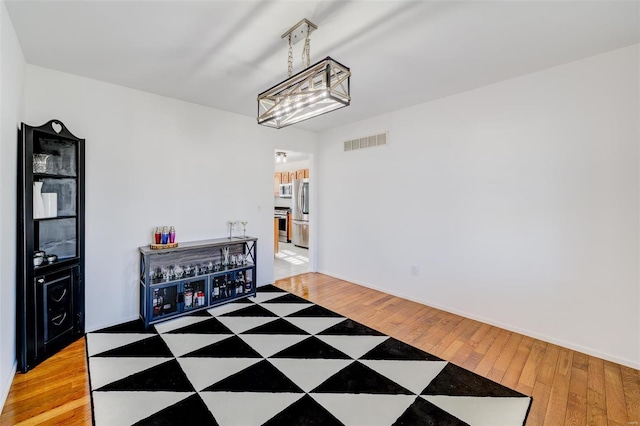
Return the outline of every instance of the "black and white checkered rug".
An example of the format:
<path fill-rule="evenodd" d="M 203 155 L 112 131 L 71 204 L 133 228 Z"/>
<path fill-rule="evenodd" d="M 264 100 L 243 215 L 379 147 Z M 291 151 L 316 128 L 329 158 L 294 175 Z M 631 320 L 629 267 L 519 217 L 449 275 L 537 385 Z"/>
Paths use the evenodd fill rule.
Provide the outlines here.
<path fill-rule="evenodd" d="M 240 426 L 347 425 L 351 426 L 426 425 L 464 425 L 519 426 L 524 424 L 531 398 L 521 394 L 273 286 L 259 288 L 258 296 L 159 324 L 146 331 L 138 321 L 87 334 L 87 346 L 95 425 L 100 426 L 135 425 L 201 425 Z"/>

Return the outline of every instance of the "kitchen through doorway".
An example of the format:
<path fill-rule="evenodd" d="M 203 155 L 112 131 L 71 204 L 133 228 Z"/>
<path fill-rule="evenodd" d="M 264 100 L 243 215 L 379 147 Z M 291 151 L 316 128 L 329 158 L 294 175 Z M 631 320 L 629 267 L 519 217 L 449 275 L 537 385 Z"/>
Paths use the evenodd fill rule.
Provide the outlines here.
<path fill-rule="evenodd" d="M 309 183 L 312 179 L 309 173 L 311 155 L 307 153 L 288 150 L 276 150 L 274 154 L 274 280 L 281 279 L 308 272 L 310 268 L 309 243 L 310 192 L 313 188 Z"/>

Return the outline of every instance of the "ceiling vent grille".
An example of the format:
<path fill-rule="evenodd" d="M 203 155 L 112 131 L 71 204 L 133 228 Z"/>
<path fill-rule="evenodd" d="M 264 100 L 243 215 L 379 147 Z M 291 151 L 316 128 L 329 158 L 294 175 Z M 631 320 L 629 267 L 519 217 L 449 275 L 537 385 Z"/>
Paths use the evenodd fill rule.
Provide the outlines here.
<path fill-rule="evenodd" d="M 350 140 L 344 142 L 344 152 L 352 151 L 365 148 L 370 148 L 372 147 L 386 145 L 388 138 L 388 132 L 379 134 Z"/>

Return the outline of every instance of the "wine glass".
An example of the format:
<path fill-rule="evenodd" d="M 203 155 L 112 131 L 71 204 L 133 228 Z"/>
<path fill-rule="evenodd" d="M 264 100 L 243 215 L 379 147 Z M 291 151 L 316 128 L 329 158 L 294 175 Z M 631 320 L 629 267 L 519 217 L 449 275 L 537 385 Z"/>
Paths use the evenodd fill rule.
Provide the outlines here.
<path fill-rule="evenodd" d="M 232 239 L 232 235 L 234 227 L 235 227 L 236 221 L 227 220 L 227 224 L 229 228 L 229 239 Z"/>
<path fill-rule="evenodd" d="M 242 224 L 243 228 L 243 238 L 246 238 L 246 226 L 248 223 L 248 221 L 244 220 L 243 219 L 240 223 Z"/>

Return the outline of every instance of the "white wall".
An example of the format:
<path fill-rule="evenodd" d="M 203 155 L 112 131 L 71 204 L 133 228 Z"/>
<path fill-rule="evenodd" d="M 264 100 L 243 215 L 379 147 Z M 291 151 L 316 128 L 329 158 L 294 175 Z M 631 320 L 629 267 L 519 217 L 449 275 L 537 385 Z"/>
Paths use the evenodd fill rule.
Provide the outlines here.
<path fill-rule="evenodd" d="M 640 364 L 639 223 L 638 143 L 639 139 L 639 57 L 636 45 L 360 122 L 321 134 L 318 143 L 318 161 L 322 184 L 319 190 L 319 271 L 413 299 L 437 307 L 638 368 Z M 389 130 L 389 146 L 342 153 L 342 141 Z M 419 276 L 411 276 L 411 266 L 417 266 Z"/>
<path fill-rule="evenodd" d="M 86 331 L 138 317 L 138 247 L 150 243 L 151 229 L 157 225 L 175 225 L 178 242 L 223 237 L 227 234 L 226 221 L 232 219 L 248 219 L 247 234 L 258 237 L 258 285 L 273 282 L 273 195 L 274 148 L 315 152 L 316 135 L 292 128 L 281 131 L 258 126 L 255 119 L 29 65 L 26 76 L 26 122 L 37 126 L 53 118 L 60 119 L 75 135 L 86 139 Z"/>
<path fill-rule="evenodd" d="M 19 125 L 22 120 L 23 110 L 23 96 L 25 61 L 12 24 L 9 18 L 4 1 L 0 1 L 0 236 L 0 408 L 1 412 L 12 381 L 16 366 L 15 346 L 16 314 L 15 308 L 16 298 L 16 284 L 15 280 L 16 254 L 17 170 L 17 137 Z"/>

